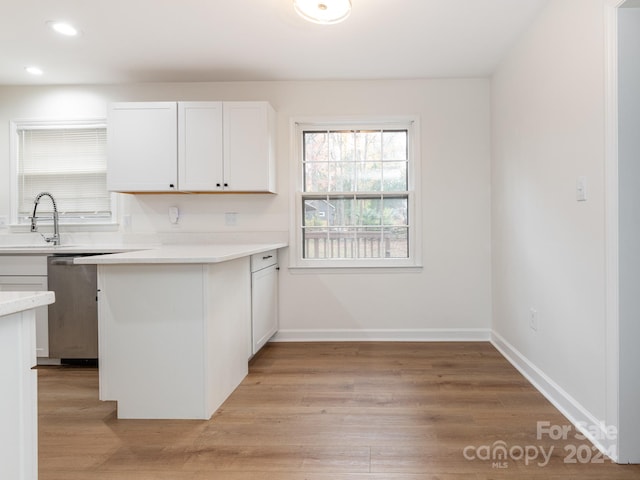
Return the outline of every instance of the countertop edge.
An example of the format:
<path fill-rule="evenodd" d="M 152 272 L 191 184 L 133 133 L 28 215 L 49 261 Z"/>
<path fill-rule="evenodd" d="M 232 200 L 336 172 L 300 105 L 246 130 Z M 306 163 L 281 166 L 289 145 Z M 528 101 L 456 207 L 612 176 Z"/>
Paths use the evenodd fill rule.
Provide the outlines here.
<path fill-rule="evenodd" d="M 287 247 L 288 243 L 280 242 L 273 243 L 247 244 L 194 245 L 168 245 L 150 249 L 127 252 L 83 257 L 75 259 L 73 263 L 80 264 L 112 265 L 135 264 L 196 264 L 219 263 L 244 257 L 263 252 Z"/>
<path fill-rule="evenodd" d="M 0 256 L 24 255 L 37 256 L 67 255 L 84 254 L 93 254 L 97 255 L 101 254 L 122 253 L 139 250 L 146 250 L 159 247 L 156 245 L 123 245 L 81 245 L 43 246 L 0 245 Z"/>
<path fill-rule="evenodd" d="M 23 292 L 0 292 L 0 316 L 6 316 L 39 307 L 51 304 L 55 302 L 55 296 L 54 292 L 48 291 L 27 291 Z"/>

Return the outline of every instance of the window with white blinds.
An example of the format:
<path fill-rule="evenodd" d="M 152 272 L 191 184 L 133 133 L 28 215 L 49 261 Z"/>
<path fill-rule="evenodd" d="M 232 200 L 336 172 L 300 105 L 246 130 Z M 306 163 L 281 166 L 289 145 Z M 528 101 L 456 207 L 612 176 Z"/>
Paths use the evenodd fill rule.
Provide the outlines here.
<path fill-rule="evenodd" d="M 112 218 L 111 196 L 106 187 L 106 124 L 102 122 L 64 123 L 39 123 L 15 123 L 16 187 L 16 216 L 19 223 L 27 222 L 32 213 L 35 197 L 42 192 L 50 192 L 56 200 L 61 223 L 101 223 L 110 222 Z M 52 204 L 46 199 L 42 200 L 38 209 L 39 216 L 52 211 Z"/>

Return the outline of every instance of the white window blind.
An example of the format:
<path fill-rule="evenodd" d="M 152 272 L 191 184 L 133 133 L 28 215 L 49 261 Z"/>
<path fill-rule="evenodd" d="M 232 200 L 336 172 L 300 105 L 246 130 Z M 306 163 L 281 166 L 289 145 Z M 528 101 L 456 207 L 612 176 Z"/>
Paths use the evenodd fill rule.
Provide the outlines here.
<path fill-rule="evenodd" d="M 32 213 L 35 197 L 41 192 L 50 192 L 56 200 L 61 221 L 69 223 L 102 222 L 111 220 L 111 198 L 106 186 L 106 125 L 97 123 L 64 125 L 56 124 L 16 125 L 17 147 L 17 216 L 19 222 L 25 222 Z M 52 211 L 51 203 L 43 199 L 38 209 L 38 214 Z"/>

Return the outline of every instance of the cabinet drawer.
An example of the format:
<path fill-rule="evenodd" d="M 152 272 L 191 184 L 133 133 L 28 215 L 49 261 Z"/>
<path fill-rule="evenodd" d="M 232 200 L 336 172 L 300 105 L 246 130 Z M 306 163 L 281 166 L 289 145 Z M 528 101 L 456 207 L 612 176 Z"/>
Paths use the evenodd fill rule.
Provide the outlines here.
<path fill-rule="evenodd" d="M 47 275 L 47 255 L 0 255 L 0 275 L 16 276 L 39 275 Z"/>
<path fill-rule="evenodd" d="M 254 272 L 275 264 L 277 263 L 277 250 L 271 250 L 262 253 L 251 255 L 251 271 Z"/>

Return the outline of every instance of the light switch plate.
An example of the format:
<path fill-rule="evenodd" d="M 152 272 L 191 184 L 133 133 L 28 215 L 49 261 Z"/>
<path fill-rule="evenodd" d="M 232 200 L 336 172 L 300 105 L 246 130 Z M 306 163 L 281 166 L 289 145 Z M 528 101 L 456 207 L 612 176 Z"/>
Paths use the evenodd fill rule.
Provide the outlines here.
<path fill-rule="evenodd" d="M 587 201 L 587 179 L 584 175 L 577 178 L 576 185 L 576 199 L 578 202 Z"/>
<path fill-rule="evenodd" d="M 4 228 L 8 226 L 8 217 L 6 216 L 0 216 L 0 228 Z"/>

